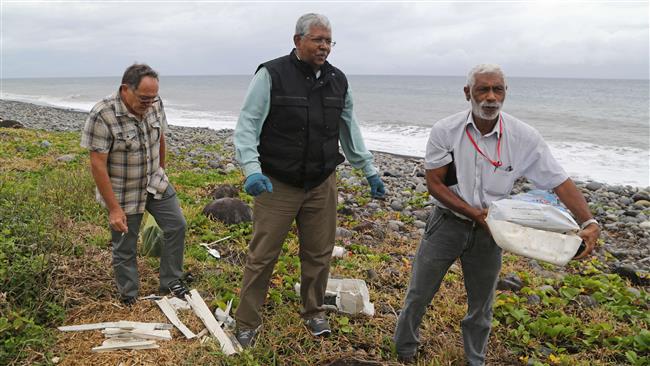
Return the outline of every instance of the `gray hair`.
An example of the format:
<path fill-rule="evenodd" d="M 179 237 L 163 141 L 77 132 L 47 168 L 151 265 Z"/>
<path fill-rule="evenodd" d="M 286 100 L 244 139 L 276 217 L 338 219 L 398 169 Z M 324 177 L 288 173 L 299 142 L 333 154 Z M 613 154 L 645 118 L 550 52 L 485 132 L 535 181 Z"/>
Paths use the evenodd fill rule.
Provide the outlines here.
<path fill-rule="evenodd" d="M 476 80 L 476 75 L 483 74 L 492 73 L 499 74 L 503 79 L 506 84 L 506 78 L 500 66 L 496 64 L 479 64 L 472 68 L 468 74 L 467 79 L 467 85 L 471 88 L 474 84 Z"/>
<path fill-rule="evenodd" d="M 148 76 L 154 78 L 158 81 L 158 73 L 149 66 L 145 64 L 137 64 L 137 63 L 128 67 L 125 71 L 122 78 L 122 84 L 126 85 L 133 90 L 136 90 L 140 83 L 143 78 Z"/>
<path fill-rule="evenodd" d="M 327 29 L 331 31 L 331 26 L 329 21 L 327 17 L 323 15 L 314 13 L 308 13 L 301 16 L 297 21 L 295 31 L 295 35 L 303 36 L 309 33 L 311 27 L 322 27 Z"/>

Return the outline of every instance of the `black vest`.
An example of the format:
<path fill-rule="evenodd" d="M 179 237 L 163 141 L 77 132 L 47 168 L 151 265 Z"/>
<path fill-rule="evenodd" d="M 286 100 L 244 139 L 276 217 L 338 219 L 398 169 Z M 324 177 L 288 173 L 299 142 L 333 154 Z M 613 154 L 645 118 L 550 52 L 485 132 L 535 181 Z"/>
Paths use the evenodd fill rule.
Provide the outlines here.
<path fill-rule="evenodd" d="M 276 179 L 285 183 L 308 190 L 319 185 L 335 170 L 337 165 L 343 162 L 344 158 L 339 152 L 339 126 L 348 86 L 347 79 L 342 72 L 327 62 L 320 67 L 321 74 L 319 79 L 315 79 L 315 73 L 307 63 L 298 60 L 294 50 L 288 55 L 261 64 L 257 70 L 263 67 L 267 69 L 272 79 L 270 110 L 262 128 L 258 149 L 262 171 Z"/>

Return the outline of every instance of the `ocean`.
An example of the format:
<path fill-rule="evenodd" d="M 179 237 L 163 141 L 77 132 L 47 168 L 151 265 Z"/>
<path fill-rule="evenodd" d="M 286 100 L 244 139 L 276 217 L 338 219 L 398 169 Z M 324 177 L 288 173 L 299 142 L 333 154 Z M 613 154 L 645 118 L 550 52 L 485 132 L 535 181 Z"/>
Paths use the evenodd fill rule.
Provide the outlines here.
<path fill-rule="evenodd" d="M 584 181 L 592 180 L 614 185 L 650 186 L 650 89 L 648 80 L 558 79 L 512 77 L 508 79 L 508 91 L 503 110 L 528 123 L 540 132 L 551 148 L 554 155 L 573 178 Z M 368 148 L 373 150 L 420 157 L 424 156 L 426 142 L 430 128 L 438 120 L 469 107 L 463 96 L 464 77 L 414 76 L 370 76 L 348 75 L 357 117 Z M 217 129 L 234 128 L 251 75 L 234 75 L 230 76 L 162 76 L 160 94 L 164 101 L 169 123 L 173 125 L 203 127 Z M 53 78 L 1 79 L 0 98 L 89 111 L 98 100 L 116 90 L 120 81 L 120 77 L 100 77 L 96 78 Z"/>

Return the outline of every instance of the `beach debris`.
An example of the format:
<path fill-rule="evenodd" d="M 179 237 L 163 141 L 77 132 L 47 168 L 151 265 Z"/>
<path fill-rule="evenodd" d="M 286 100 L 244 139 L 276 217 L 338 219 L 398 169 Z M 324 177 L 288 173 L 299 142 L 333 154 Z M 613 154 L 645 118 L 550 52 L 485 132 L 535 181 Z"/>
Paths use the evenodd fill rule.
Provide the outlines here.
<path fill-rule="evenodd" d="M 80 331 L 95 330 L 107 328 L 137 329 L 154 330 L 168 330 L 173 328 L 172 324 L 164 323 L 148 323 L 122 320 L 117 322 L 107 322 L 83 324 L 78 325 L 63 326 L 56 328 L 61 331 Z"/>
<path fill-rule="evenodd" d="M 232 299 L 228 301 L 227 306 L 225 311 L 221 310 L 221 308 L 217 307 L 214 312 L 215 317 L 219 323 L 220 326 L 224 326 L 229 329 L 235 329 L 235 320 L 229 315 L 232 305 Z"/>
<path fill-rule="evenodd" d="M 237 224 L 243 222 L 248 222 L 252 221 L 252 212 L 251 208 L 238 198 L 225 197 L 225 198 L 216 199 L 205 207 L 202 213 L 213 220 L 217 220 L 227 224 Z"/>
<path fill-rule="evenodd" d="M 152 294 L 138 298 L 141 300 L 160 300 L 162 297 L 163 296 Z"/>
<path fill-rule="evenodd" d="M 333 250 L 332 251 L 332 257 L 335 258 L 341 258 L 345 256 L 349 253 L 348 252 L 344 247 L 338 246 L 334 246 Z"/>
<path fill-rule="evenodd" d="M 375 312 L 374 305 L 369 299 L 369 291 L 364 280 L 356 279 L 335 279 L 329 278 L 327 285 L 324 304 L 324 308 L 333 308 L 339 312 L 353 315 L 362 314 L 369 316 L 374 316 Z M 300 295 L 300 283 L 295 283 L 294 290 Z"/>
<path fill-rule="evenodd" d="M 159 340 L 172 340 L 170 329 L 172 328 L 171 324 L 161 323 L 147 323 L 128 321 L 119 321 L 117 322 L 108 322 L 76 325 L 57 327 L 61 331 L 76 331 L 101 330 L 106 339 L 101 346 L 94 347 L 90 350 L 94 352 L 106 352 L 123 349 L 148 349 L 159 348 L 159 344 L 155 343 Z"/>
<path fill-rule="evenodd" d="M 203 247 L 207 250 L 208 254 L 216 259 L 220 259 L 221 257 L 219 251 L 210 247 L 207 244 L 203 243 L 198 244 Z"/>
<path fill-rule="evenodd" d="M 169 320 L 187 339 L 191 339 L 197 336 L 188 328 L 185 325 L 178 317 L 174 308 L 167 297 L 163 297 L 162 299 L 156 301 L 156 303 L 164 314 Z"/>
<path fill-rule="evenodd" d="M 221 350 L 227 355 L 230 355 L 238 353 L 243 349 L 234 336 L 227 331 L 223 329 L 213 315 L 197 290 L 191 290 L 189 295 L 184 296 L 194 312 L 202 321 L 208 330 L 219 342 L 221 346 Z"/>

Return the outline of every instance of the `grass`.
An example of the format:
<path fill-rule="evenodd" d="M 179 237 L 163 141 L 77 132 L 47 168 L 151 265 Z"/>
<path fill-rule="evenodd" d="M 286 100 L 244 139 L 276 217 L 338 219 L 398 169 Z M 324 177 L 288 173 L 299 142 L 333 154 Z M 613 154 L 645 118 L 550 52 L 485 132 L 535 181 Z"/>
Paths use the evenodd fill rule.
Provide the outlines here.
<path fill-rule="evenodd" d="M 313 339 L 300 323 L 300 301 L 292 286 L 301 279 L 295 228 L 290 232 L 272 277 L 269 297 L 263 308 L 264 325 L 256 346 L 235 357 L 223 357 L 215 341 L 186 340 L 175 330 L 173 340 L 152 351 L 122 351 L 103 354 L 91 354 L 90 349 L 103 341 L 100 332 L 61 333 L 55 329 L 58 325 L 118 320 L 166 321 L 165 317 L 153 303 L 140 301 L 131 309 L 122 308 L 116 300 L 110 264 L 111 258 L 106 213 L 94 200 L 94 186 L 88 170 L 88 154 L 78 146 L 79 134 L 0 128 L 0 365 L 28 364 L 105 365 L 125 364 L 236 365 L 397 364 L 391 337 L 407 285 L 417 240 L 409 240 L 387 233 L 380 239 L 357 235 L 337 241 L 348 249 L 351 255 L 331 261 L 332 276 L 366 279 L 377 314 L 372 318 L 330 314 L 334 335 L 325 339 Z M 493 328 L 487 362 L 496 365 L 649 365 L 650 325 L 648 293 L 640 287 L 638 296 L 620 276 L 605 273 L 606 264 L 595 261 L 573 262 L 564 278 L 552 279 L 538 277 L 519 256 L 504 255 L 503 273 L 517 273 L 526 286 L 519 292 L 499 291 L 494 306 Z M 240 173 L 221 174 L 196 157 L 199 169 L 187 163 L 184 154 L 197 147 L 190 147 L 180 154 L 168 156 L 169 177 L 175 186 L 188 224 L 184 266 L 197 278 L 193 286 L 199 289 L 211 308 L 224 307 L 231 298 L 236 308 L 247 247 L 252 231 L 251 223 L 230 226 L 208 220 L 201 212 L 210 199 L 207 194 L 218 184 L 241 184 Z M 460 268 L 449 272 L 421 324 L 422 365 L 462 365 L 464 358 L 459 324 L 467 308 Z M 412 223 L 397 213 L 381 210 L 368 217 L 339 214 L 339 226 L 373 235 L 390 220 L 403 220 L 408 231 L 416 231 Z M 139 261 L 142 294 L 156 293 L 158 260 L 141 257 Z M 366 186 L 340 186 L 339 190 L 352 196 L 355 204 L 362 206 L 370 203 Z M 228 236 L 232 237 L 216 246 L 223 256 L 219 261 L 209 256 L 198 244 Z M 188 313 L 181 318 L 195 333 L 203 329 L 199 321 Z M 427 195 L 414 193 L 408 204 L 416 208 L 424 207 Z M 599 302 L 597 307 L 586 307 L 579 302 L 579 295 L 590 295 Z M 76 153 L 76 158 L 69 162 L 57 162 L 57 156 Z M 200 147 L 205 151 L 223 151 L 219 145 Z M 528 296 L 539 296 L 539 304 L 528 304 Z M 241 192 L 241 199 L 251 203 L 251 198 Z M 553 290 L 539 290 L 541 285 L 550 285 Z M 45 139 L 52 144 L 47 149 L 42 143 Z"/>

